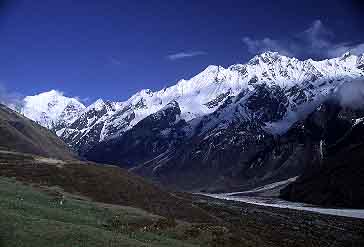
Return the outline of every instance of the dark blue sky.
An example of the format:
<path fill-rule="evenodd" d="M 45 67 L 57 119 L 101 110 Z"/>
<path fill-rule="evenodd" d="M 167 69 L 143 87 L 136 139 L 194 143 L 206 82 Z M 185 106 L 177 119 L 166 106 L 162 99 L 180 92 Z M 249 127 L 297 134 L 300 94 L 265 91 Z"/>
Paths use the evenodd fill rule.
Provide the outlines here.
<path fill-rule="evenodd" d="M 255 53 L 270 49 L 301 58 L 310 56 L 316 58 L 332 56 L 350 48 L 356 52 L 364 51 L 363 14 L 364 10 L 359 1 L 287 1 L 234 1 L 230 0 L 208 1 L 195 0 L 185 1 L 155 1 L 151 0 L 139 1 L 105 0 L 101 1 L 41 0 L 7 1 L 0 0 L 0 83 L 10 91 L 28 95 L 51 89 L 58 89 L 71 96 L 78 96 L 82 99 L 89 98 L 93 100 L 100 97 L 106 99 L 123 100 L 143 88 L 158 89 L 173 84 L 179 79 L 191 77 L 210 64 L 227 65 L 246 62 Z"/>

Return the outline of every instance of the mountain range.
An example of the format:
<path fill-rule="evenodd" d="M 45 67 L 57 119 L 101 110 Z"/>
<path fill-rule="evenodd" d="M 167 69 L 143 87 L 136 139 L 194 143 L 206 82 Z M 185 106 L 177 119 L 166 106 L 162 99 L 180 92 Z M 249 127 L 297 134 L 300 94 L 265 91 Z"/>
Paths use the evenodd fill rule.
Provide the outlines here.
<path fill-rule="evenodd" d="M 363 83 L 361 70 L 352 67 L 340 76 L 320 79 L 287 84 L 277 81 L 256 81 L 236 93 L 230 88 L 223 95 L 210 98 L 207 104 L 199 105 L 191 95 L 191 111 L 186 114 L 182 95 L 158 105 L 159 109 L 141 117 L 141 111 L 150 109 L 151 96 L 140 105 L 122 102 L 106 102 L 99 100 L 87 107 L 76 98 L 70 98 L 55 90 L 26 98 L 17 112 L 0 103 L 0 208 L 1 230 L 0 245 L 31 243 L 35 246 L 58 244 L 105 246 L 111 243 L 134 246 L 187 246 L 280 246 L 283 240 L 290 246 L 310 246 L 316 242 L 319 246 L 348 245 L 363 246 L 363 220 L 349 217 L 362 217 L 359 210 L 319 208 L 323 213 L 331 211 L 331 216 L 305 211 L 307 207 L 279 208 L 254 204 L 255 196 L 265 196 L 264 201 L 277 201 L 278 206 L 289 207 L 287 203 L 272 196 L 272 191 L 284 199 L 328 206 L 358 208 L 364 208 L 364 183 L 363 179 L 364 139 Z M 238 197 L 249 194 L 251 203 L 216 199 L 207 193 L 191 193 L 187 191 L 237 191 Z M 56 134 L 61 136 L 70 131 L 80 134 L 78 146 L 67 143 L 86 160 L 80 160 Z M 129 125 L 118 126 L 117 118 L 126 112 L 121 109 L 129 104 Z M 106 122 L 117 130 L 114 134 L 101 136 Z M 123 167 L 163 185 L 158 186 L 119 167 Z M 88 160 L 103 161 L 120 166 L 95 163 Z M 170 191 L 168 187 L 186 191 Z M 100 133 L 96 127 L 96 123 L 102 127 Z M 30 226 L 28 231 L 24 232 L 24 225 Z M 249 191 L 245 189 L 266 185 Z M 260 56 L 279 56 L 273 53 Z M 347 217 L 339 217 L 343 211 Z M 137 116 L 141 118 L 133 123 Z"/>
<path fill-rule="evenodd" d="M 352 125 L 363 116 L 360 107 L 363 84 L 361 80 L 364 76 L 364 55 L 358 56 L 346 53 L 340 57 L 318 61 L 310 59 L 303 61 L 281 55 L 275 52 L 266 52 L 254 57 L 245 64 L 237 64 L 227 67 L 211 65 L 200 73 L 188 80 L 181 80 L 176 84 L 158 91 L 142 90 L 125 101 L 115 102 L 100 99 L 87 107 L 76 98 L 70 98 L 55 90 L 24 98 L 24 103 L 18 112 L 52 130 L 82 157 L 94 161 L 119 165 L 164 185 L 185 190 L 204 190 L 213 191 L 246 189 L 300 175 L 311 165 L 321 159 L 324 139 L 306 124 L 315 114 L 322 115 L 320 109 L 324 109 L 328 103 L 338 106 L 340 114 L 344 113 L 345 118 Z"/>
<path fill-rule="evenodd" d="M 306 207 L 299 207 L 294 210 L 287 208 L 278 208 L 227 200 L 216 199 L 210 196 L 185 192 L 169 191 L 153 184 L 119 167 L 78 160 L 58 137 L 49 130 L 15 112 L 4 105 L 0 105 L 0 192 L 1 246 L 23 246 L 23 242 L 30 246 L 60 246 L 77 246 L 81 243 L 88 246 L 128 245 L 134 246 L 280 246 L 285 240 L 288 246 L 311 246 L 313 242 L 321 246 L 332 246 L 332 242 L 341 246 L 363 246 L 363 221 L 353 217 L 360 217 L 360 210 L 332 210 L 331 215 L 325 215 L 327 209 L 321 208 L 321 213 L 306 212 Z M 321 173 L 323 177 L 313 177 L 312 181 L 318 193 L 304 193 L 313 186 L 310 181 L 307 188 L 300 188 L 308 176 L 304 174 L 299 184 L 287 188 L 288 196 L 310 195 L 305 200 L 315 199 L 323 187 L 316 181 L 338 179 L 337 185 L 346 188 L 359 185 L 355 193 L 364 187 L 359 183 L 353 183 L 353 178 L 360 182 L 362 167 L 358 165 L 354 166 L 350 164 L 354 159 L 349 159 L 345 165 L 350 165 L 350 169 L 334 166 L 329 168 L 327 173 Z M 343 145 L 354 135 L 360 134 L 360 120 L 349 136 L 343 140 Z M 359 199 L 364 194 L 348 194 L 341 198 L 341 203 L 352 197 Z M 314 232 L 308 241 L 307 232 Z M 24 226 L 30 226 L 26 232 Z M 345 217 L 339 217 L 344 212 Z"/>

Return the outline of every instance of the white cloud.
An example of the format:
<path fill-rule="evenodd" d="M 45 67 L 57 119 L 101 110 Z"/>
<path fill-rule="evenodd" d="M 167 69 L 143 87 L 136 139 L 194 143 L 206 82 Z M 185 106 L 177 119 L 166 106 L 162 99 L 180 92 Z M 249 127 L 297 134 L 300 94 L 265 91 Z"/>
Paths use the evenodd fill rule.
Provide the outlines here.
<path fill-rule="evenodd" d="M 328 58 L 341 56 L 343 54 L 348 51 L 356 55 L 364 54 L 364 43 L 357 43 L 355 44 L 346 42 L 344 43 L 335 43 L 333 39 L 335 35 L 332 31 L 323 24 L 321 20 L 315 20 L 308 28 L 283 40 L 277 40 L 267 37 L 263 39 L 253 39 L 250 37 L 244 37 L 242 40 L 251 54 L 261 53 L 269 50 L 272 51 L 276 51 L 284 55 L 289 56 L 323 58 Z"/>
<path fill-rule="evenodd" d="M 308 29 L 305 30 L 297 36 L 299 37 L 304 41 L 313 49 L 325 49 L 331 46 L 332 45 L 329 41 L 330 38 L 333 37 L 333 33 L 325 27 L 321 21 L 322 20 L 315 20 Z"/>
<path fill-rule="evenodd" d="M 355 45 L 349 44 L 340 44 L 330 47 L 332 48 L 328 50 L 328 56 L 331 57 L 336 57 L 340 56 L 346 52 L 348 52 L 348 51 L 353 54 L 358 55 L 364 54 L 364 43 L 360 43 Z"/>
<path fill-rule="evenodd" d="M 246 46 L 247 46 L 248 50 L 251 54 L 255 54 L 264 52 L 269 51 L 276 51 L 282 54 L 287 56 L 291 56 L 292 54 L 283 47 L 280 43 L 280 41 L 274 40 L 269 38 L 265 38 L 261 40 L 254 40 L 249 37 L 245 37 L 242 39 Z"/>
<path fill-rule="evenodd" d="M 172 60 L 177 60 L 186 58 L 193 57 L 197 56 L 206 55 L 207 53 L 203 51 L 191 51 L 189 52 L 181 52 L 173 54 L 168 55 L 167 57 L 168 59 L 174 61 Z"/>
<path fill-rule="evenodd" d="M 350 83 L 346 83 L 342 85 L 337 89 L 337 93 L 338 99 L 342 106 L 346 107 L 350 107 L 356 109 L 364 109 L 364 81 L 362 80 L 354 80 Z"/>

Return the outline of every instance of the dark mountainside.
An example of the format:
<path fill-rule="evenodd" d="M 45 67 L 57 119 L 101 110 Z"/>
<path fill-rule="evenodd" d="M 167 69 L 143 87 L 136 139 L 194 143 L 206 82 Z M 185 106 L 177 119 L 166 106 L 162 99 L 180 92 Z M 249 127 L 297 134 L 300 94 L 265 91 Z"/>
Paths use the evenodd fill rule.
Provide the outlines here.
<path fill-rule="evenodd" d="M 160 154 L 165 152 L 170 148 L 176 147 L 182 145 L 185 140 L 185 133 L 183 129 L 186 125 L 185 120 L 176 121 L 181 113 L 177 102 L 173 101 L 168 104 L 160 111 L 147 117 L 139 122 L 135 127 L 128 131 L 120 138 L 111 139 L 110 141 L 102 142 L 85 155 L 87 159 L 103 163 L 122 164 L 127 168 L 135 167 L 136 164 L 141 164 L 154 158 Z M 164 132 L 168 130 L 166 134 Z"/>
<path fill-rule="evenodd" d="M 232 121 L 225 130 L 211 128 L 207 133 L 199 132 L 189 139 L 185 120 L 176 121 L 180 112 L 178 103 L 170 104 L 169 107 L 147 117 L 122 136 L 111 141 L 102 143 L 91 151 L 87 157 L 93 160 L 118 164 L 126 164 L 134 172 L 172 189 L 181 190 L 218 192 L 223 191 L 241 191 L 304 174 L 298 181 L 282 191 L 282 198 L 290 200 L 329 206 L 354 207 L 363 208 L 362 185 L 363 139 L 364 134 L 362 118 L 364 114 L 363 110 L 353 110 L 347 107 L 342 107 L 338 101 L 329 99 L 303 120 L 293 125 L 288 132 L 280 136 L 274 136 L 264 132 L 264 124 L 258 121 Z M 260 119 L 271 119 L 282 111 L 277 105 L 284 105 L 284 96 L 271 91 L 259 92 L 247 102 L 252 112 L 260 113 Z M 203 119 L 197 129 L 202 129 L 230 107 L 237 111 L 242 106 L 238 103 L 242 96 L 238 96 L 227 100 L 217 111 Z M 263 114 L 260 109 L 266 109 Z M 163 134 L 167 130 L 168 135 Z"/>
<path fill-rule="evenodd" d="M 302 176 L 296 181 L 281 191 L 281 197 L 288 200 L 330 206 L 357 208 L 363 208 L 364 206 L 364 135 L 364 122 L 362 118 L 364 116 L 364 112 L 359 110 L 355 111 L 343 108 L 338 105 L 323 105 L 319 110 L 312 114 L 306 122 L 311 121 L 311 128 L 316 130 L 316 146 L 320 147 L 320 140 L 323 140 L 321 145 L 322 159 L 318 160 L 306 168 Z M 358 119 L 353 123 L 352 118 Z"/>
<path fill-rule="evenodd" d="M 280 120 L 287 111 L 288 101 L 285 94 L 293 95 L 296 101 L 304 102 L 308 100 L 300 90 L 286 92 L 278 86 L 269 87 L 263 84 L 256 84 L 254 93 L 243 91 L 235 97 L 228 97 L 224 102 L 215 112 L 200 119 L 198 124 L 192 133 L 184 120 L 179 120 L 180 109 L 177 103 L 171 104 L 166 108 L 142 120 L 132 129 L 121 136 L 101 143 L 86 154 L 86 158 L 99 162 L 110 163 L 118 165 L 125 164 L 134 172 L 174 189 L 190 190 L 225 191 L 243 190 L 300 175 L 307 164 L 316 158 L 316 151 L 314 146 L 299 129 L 292 129 L 280 137 L 275 136 L 265 131 L 265 122 Z"/>
<path fill-rule="evenodd" d="M 66 160 L 71 159 L 76 159 L 76 155 L 70 150 L 64 142 L 57 137 L 54 133 L 12 110 L 4 105 L 0 104 L 0 149 L 20 152 L 38 155 Z"/>

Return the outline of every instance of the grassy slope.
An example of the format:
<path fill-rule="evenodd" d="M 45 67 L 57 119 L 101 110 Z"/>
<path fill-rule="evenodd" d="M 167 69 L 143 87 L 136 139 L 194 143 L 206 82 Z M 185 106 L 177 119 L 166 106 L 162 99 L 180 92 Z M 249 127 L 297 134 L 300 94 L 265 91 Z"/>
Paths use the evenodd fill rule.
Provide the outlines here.
<path fill-rule="evenodd" d="M 87 201 L 82 201 L 70 198 L 65 199 L 63 205 L 51 195 L 20 183 L 10 179 L 0 178 L 0 246 L 103 246 L 195 246 L 192 244 L 169 238 L 168 236 L 162 236 L 149 232 L 137 232 L 120 231 L 120 227 L 114 224 L 116 216 L 122 218 L 122 222 L 125 226 L 135 224 L 150 224 L 160 219 L 141 210 L 124 207 L 112 208 L 102 207 L 98 204 Z"/>
<path fill-rule="evenodd" d="M 75 159 L 75 156 L 69 149 L 54 133 L 30 120 L 13 111 L 5 106 L 0 104 L 0 149 L 11 150 L 27 153 L 62 159 Z"/>
<path fill-rule="evenodd" d="M 196 222 L 215 222 L 214 218 L 202 209 L 191 204 L 191 201 L 181 198 L 159 188 L 147 182 L 140 177 L 129 173 L 119 167 L 99 165 L 91 162 L 71 161 L 66 162 L 54 160 L 43 162 L 39 157 L 15 153 L 5 153 L 0 151 L 0 176 L 13 177 L 21 181 L 37 184 L 50 187 L 56 186 L 60 187 L 69 193 L 82 195 L 95 201 L 135 207 L 144 209 L 150 212 L 167 217 Z"/>

